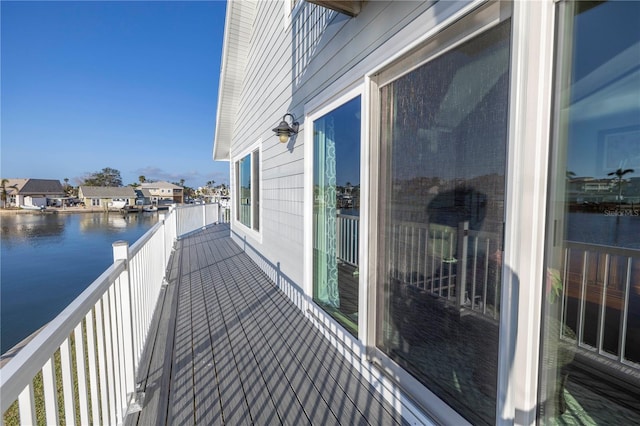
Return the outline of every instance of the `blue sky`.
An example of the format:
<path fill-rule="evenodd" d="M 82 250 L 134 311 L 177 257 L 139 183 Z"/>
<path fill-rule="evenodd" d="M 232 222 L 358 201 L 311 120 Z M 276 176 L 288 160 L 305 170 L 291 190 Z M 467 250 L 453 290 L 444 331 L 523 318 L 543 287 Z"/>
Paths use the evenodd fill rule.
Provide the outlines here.
<path fill-rule="evenodd" d="M 202 186 L 209 180 L 228 183 L 228 163 L 212 161 L 212 152 L 226 3 L 222 1 L 168 2 L 133 1 L 79 2 L 0 2 L 1 29 L 1 98 L 1 178 L 30 178 L 69 179 L 75 186 L 84 175 L 109 167 L 120 170 L 124 185 L 138 181 L 140 174 L 148 179 L 176 181 L 185 178 L 185 184 L 192 187 Z"/>

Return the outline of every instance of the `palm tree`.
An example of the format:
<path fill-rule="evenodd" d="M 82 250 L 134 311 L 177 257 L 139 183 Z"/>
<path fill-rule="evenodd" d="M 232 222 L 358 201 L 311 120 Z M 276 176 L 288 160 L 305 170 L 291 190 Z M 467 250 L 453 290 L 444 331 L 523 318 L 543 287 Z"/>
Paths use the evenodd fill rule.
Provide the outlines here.
<path fill-rule="evenodd" d="M 7 195 L 6 185 L 9 181 L 8 179 L 4 178 L 3 177 L 0 184 L 2 189 L 1 195 L 1 199 L 3 203 L 2 207 L 5 208 L 6 208 L 7 200 Z"/>
<path fill-rule="evenodd" d="M 138 178 L 140 183 L 142 183 L 146 182 L 146 177 L 144 175 L 140 175 Z"/>
<path fill-rule="evenodd" d="M 617 180 L 618 190 L 618 200 L 619 208 L 621 208 L 622 198 L 622 185 L 623 181 L 622 178 L 625 174 L 634 172 L 634 169 L 627 169 L 623 170 L 620 168 L 615 171 L 616 172 L 611 172 L 606 175 L 610 176 L 614 176 L 615 175 Z"/>

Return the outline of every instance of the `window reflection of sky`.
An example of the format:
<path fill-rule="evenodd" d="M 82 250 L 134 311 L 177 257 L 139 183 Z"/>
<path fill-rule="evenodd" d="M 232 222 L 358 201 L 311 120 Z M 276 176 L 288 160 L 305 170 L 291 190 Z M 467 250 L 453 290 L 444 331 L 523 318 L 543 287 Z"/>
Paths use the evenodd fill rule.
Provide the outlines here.
<path fill-rule="evenodd" d="M 570 126 L 569 133 L 568 169 L 578 177 L 604 177 L 617 168 L 629 168 L 640 162 L 640 143 L 629 140 L 628 154 L 618 160 L 615 167 L 611 167 L 611 161 L 605 166 L 603 159 L 612 145 L 608 141 L 619 132 L 633 131 L 633 126 L 639 126 L 636 134 L 640 137 L 640 2 L 606 2 L 591 8 L 586 5 L 578 7 L 582 9 L 576 20 L 573 39 L 577 41 L 573 47 L 569 113 Z M 594 31 L 593 28 L 616 28 L 616 31 Z M 625 177 L 640 176 L 640 168 L 635 167 L 635 172 Z"/>
<path fill-rule="evenodd" d="M 344 186 L 348 183 L 354 186 L 360 185 L 360 169 L 361 103 L 360 97 L 357 97 L 341 106 L 320 119 L 321 120 L 330 115 L 334 118 L 335 132 L 336 166 L 336 184 L 339 186 Z"/>
<path fill-rule="evenodd" d="M 240 162 L 240 180 L 242 188 L 250 188 L 251 184 L 251 175 L 250 158 L 250 154 L 246 155 Z"/>

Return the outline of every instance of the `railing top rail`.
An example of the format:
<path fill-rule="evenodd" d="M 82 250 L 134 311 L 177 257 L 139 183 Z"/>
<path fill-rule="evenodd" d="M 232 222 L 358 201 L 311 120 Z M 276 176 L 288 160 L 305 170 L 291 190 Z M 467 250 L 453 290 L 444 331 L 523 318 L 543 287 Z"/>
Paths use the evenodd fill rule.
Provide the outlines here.
<path fill-rule="evenodd" d="M 159 221 L 140 237 L 134 244 L 130 246 L 129 251 L 129 256 L 132 257 L 152 238 L 155 233 L 162 225 L 161 221 Z"/>
<path fill-rule="evenodd" d="M 566 248 L 579 249 L 579 250 L 590 251 L 605 252 L 609 254 L 627 257 L 640 257 L 640 249 L 627 248 L 615 246 L 602 245 L 598 244 L 578 242 L 574 241 L 565 241 L 564 244 Z"/>
<path fill-rule="evenodd" d="M 25 347 L 20 350 L 19 355 L 9 361 L 0 371 L 0 389 L 2 396 L 0 400 L 1 411 L 3 414 L 18 397 L 20 393 L 31 381 L 35 375 L 39 372 L 54 353 L 104 294 L 111 284 L 125 269 L 125 261 L 121 260 L 114 263 L 58 315 L 41 330 Z"/>
<path fill-rule="evenodd" d="M 499 233 L 494 232 L 478 230 L 471 230 L 473 229 L 468 230 L 468 236 L 481 237 L 486 237 L 492 240 L 496 240 L 497 241 L 502 238 L 501 237 Z"/>
<path fill-rule="evenodd" d="M 360 216 L 356 215 L 345 214 L 341 213 L 337 213 L 336 217 L 346 218 L 350 219 L 359 220 L 360 218 Z"/>

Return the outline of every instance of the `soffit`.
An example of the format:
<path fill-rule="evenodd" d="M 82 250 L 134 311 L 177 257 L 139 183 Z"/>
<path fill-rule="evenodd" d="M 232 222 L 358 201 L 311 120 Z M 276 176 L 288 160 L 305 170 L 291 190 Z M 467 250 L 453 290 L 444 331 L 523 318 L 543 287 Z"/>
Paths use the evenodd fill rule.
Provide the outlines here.
<path fill-rule="evenodd" d="M 353 17 L 357 16 L 360 12 L 365 1 L 359 0 L 355 1 L 339 0 L 307 0 L 308 3 L 310 3 L 333 10 L 334 10 L 347 15 Z"/>
<path fill-rule="evenodd" d="M 255 13 L 256 2 L 244 0 L 235 1 L 230 0 L 227 5 L 223 46 L 218 97 L 213 153 L 213 160 L 229 160 L 231 143 L 245 72 Z"/>

